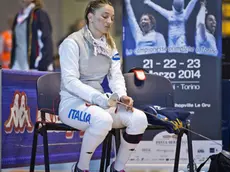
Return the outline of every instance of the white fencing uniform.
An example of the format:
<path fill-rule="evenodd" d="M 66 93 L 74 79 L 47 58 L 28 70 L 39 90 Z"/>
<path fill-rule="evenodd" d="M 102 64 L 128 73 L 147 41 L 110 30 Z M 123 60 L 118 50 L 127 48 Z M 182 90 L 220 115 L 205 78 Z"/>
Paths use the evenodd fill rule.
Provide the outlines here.
<path fill-rule="evenodd" d="M 119 108 L 115 115 L 115 107 L 104 109 L 103 102 L 106 102 L 107 98 L 103 95 L 103 91 L 101 84 L 105 76 L 108 74 L 108 79 L 111 90 L 119 95 L 119 97 L 126 95 L 126 90 L 124 78 L 120 69 L 120 58 L 116 50 L 112 50 L 109 48 L 105 48 L 107 44 L 104 37 L 99 40 L 93 39 L 87 27 L 86 27 L 72 34 L 64 40 L 59 49 L 61 69 L 61 100 L 59 108 L 59 116 L 62 122 L 73 127 L 83 131 L 87 129 L 92 134 L 105 136 L 112 127 L 122 127 L 126 126 L 127 128 L 126 132 L 133 135 L 140 134 L 144 132 L 147 126 L 147 119 L 144 113 L 135 109 L 133 113 L 125 110 L 124 108 Z M 88 106 L 87 103 L 92 104 L 98 104 L 99 106 L 94 105 Z M 96 98 L 98 102 L 95 102 Z"/>
<path fill-rule="evenodd" d="M 169 11 L 152 2 L 151 2 L 147 4 L 151 7 L 167 19 L 169 23 L 168 30 L 168 48 L 172 49 L 171 50 L 171 52 L 173 52 L 173 48 L 182 47 L 183 47 L 187 46 L 186 42 L 185 29 L 185 24 L 189 17 L 197 1 L 198 0 L 191 0 L 187 6 L 186 9 L 183 9 L 182 12 L 178 12 L 172 7 L 173 10 Z"/>
<path fill-rule="evenodd" d="M 121 143 L 115 163 L 114 168 L 120 171 L 125 168 L 125 165 L 134 149 L 136 148 L 138 141 L 132 144 L 132 139 L 138 140 L 139 136 L 143 134 L 148 124 L 146 115 L 141 111 L 134 109 L 134 112 L 126 111 L 124 107 L 119 107 L 116 114 L 115 111 L 115 107 L 108 107 L 108 98 L 104 93 L 101 84 L 105 76 L 107 75 L 110 89 L 120 97 L 127 95 L 124 78 L 120 69 L 120 58 L 116 50 L 112 50 L 107 44 L 105 36 L 97 40 L 93 38 L 93 37 L 87 26 L 79 31 L 72 34 L 65 39 L 60 46 L 59 50 L 61 70 L 61 101 L 59 107 L 59 115 L 61 122 L 85 132 L 82 143 L 79 161 L 75 167 L 84 170 L 88 170 L 91 158 L 93 153 L 97 147 L 104 139 L 107 134 L 112 127 L 117 128 L 126 127 L 126 131 L 125 133 L 128 139 L 122 137 Z M 132 138 L 129 143 L 129 137 Z"/>

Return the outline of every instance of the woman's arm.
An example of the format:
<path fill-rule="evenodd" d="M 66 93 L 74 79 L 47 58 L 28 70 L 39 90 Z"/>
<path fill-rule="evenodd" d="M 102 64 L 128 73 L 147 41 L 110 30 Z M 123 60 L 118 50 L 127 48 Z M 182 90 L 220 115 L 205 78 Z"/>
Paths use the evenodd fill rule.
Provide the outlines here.
<path fill-rule="evenodd" d="M 64 88 L 70 93 L 75 96 L 77 96 L 85 100 L 90 103 L 96 103 L 95 100 L 96 97 L 104 95 L 102 93 L 90 86 L 83 83 L 79 80 L 80 76 L 79 67 L 79 47 L 75 41 L 71 39 L 65 39 L 61 44 L 59 48 L 60 62 L 61 72 L 61 76 Z"/>
<path fill-rule="evenodd" d="M 140 36 L 141 34 L 142 36 L 142 31 L 141 31 L 137 21 L 134 14 L 132 7 L 130 3 L 130 0 L 125 0 L 125 4 L 127 13 L 127 16 L 129 24 L 132 34 L 134 38 L 134 40 L 137 40 Z"/>
<path fill-rule="evenodd" d="M 199 36 L 203 42 L 204 41 L 207 39 L 206 30 L 205 21 L 206 9 L 205 5 L 202 5 L 201 3 L 201 7 L 199 11 L 197 16 L 196 27 L 197 31 L 195 32 L 197 32 L 197 36 Z"/>
<path fill-rule="evenodd" d="M 127 95 L 125 83 L 124 77 L 121 71 L 121 68 L 120 57 L 116 49 L 113 54 L 114 54 L 112 58 L 112 64 L 108 76 L 107 74 L 109 85 L 110 88 L 113 93 L 117 93 L 119 97 L 120 98 Z"/>
<path fill-rule="evenodd" d="M 152 8 L 163 16 L 167 19 L 169 18 L 169 11 L 152 2 L 151 0 L 144 0 L 144 4 L 146 4 Z"/>
<path fill-rule="evenodd" d="M 187 6 L 185 10 L 185 20 L 188 20 L 189 17 L 196 4 L 196 2 L 199 0 L 191 0 Z"/>

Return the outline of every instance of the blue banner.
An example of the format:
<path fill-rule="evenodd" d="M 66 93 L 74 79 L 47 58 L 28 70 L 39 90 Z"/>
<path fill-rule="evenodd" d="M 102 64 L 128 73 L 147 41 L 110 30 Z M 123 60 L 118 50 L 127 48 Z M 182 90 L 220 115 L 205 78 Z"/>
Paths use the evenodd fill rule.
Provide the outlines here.
<path fill-rule="evenodd" d="M 32 146 L 33 134 L 34 129 L 35 121 L 41 120 L 40 113 L 37 109 L 36 81 L 40 76 L 45 74 L 45 72 L 28 72 L 8 70 L 3 70 L 2 73 L 2 143 L 2 168 L 8 168 L 26 166 L 30 164 Z M 76 161 L 79 157 L 81 144 L 82 140 L 82 133 L 76 132 L 59 132 L 56 131 L 52 132 L 48 132 L 49 154 L 50 159 L 50 163 L 57 163 L 72 162 Z M 44 159 L 42 138 L 38 136 L 38 144 L 37 151 L 36 164 L 44 164 L 43 159 Z M 57 116 L 46 114 L 47 121 L 52 122 L 60 122 Z M 92 157 L 95 159 L 99 159 L 101 156 L 101 147 L 100 145 Z"/>

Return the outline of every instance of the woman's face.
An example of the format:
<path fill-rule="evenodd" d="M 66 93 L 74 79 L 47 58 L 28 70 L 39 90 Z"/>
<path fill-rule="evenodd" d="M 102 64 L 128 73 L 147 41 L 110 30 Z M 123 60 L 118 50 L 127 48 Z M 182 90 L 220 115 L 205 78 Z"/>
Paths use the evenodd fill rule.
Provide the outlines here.
<path fill-rule="evenodd" d="M 20 0 L 20 2 L 23 8 L 24 8 L 30 5 L 34 0 Z"/>
<path fill-rule="evenodd" d="M 152 28 L 151 21 L 148 15 L 143 15 L 140 20 L 140 27 L 142 31 L 146 33 L 150 31 Z"/>
<path fill-rule="evenodd" d="M 208 30 L 213 34 L 215 33 L 216 27 L 216 19 L 214 15 L 208 15 L 206 19 L 206 25 Z"/>
<path fill-rule="evenodd" d="M 114 21 L 114 8 L 111 6 L 107 4 L 102 7 L 98 9 L 96 9 L 94 13 L 89 13 L 88 18 L 89 18 L 89 22 L 94 28 L 96 30 L 103 34 L 108 33 L 108 32 L 112 25 Z"/>

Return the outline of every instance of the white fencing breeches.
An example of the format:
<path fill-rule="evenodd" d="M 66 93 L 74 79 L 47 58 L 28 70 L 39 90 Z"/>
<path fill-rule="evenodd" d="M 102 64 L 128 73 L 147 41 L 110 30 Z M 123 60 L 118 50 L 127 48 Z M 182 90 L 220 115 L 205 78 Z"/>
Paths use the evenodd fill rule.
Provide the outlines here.
<path fill-rule="evenodd" d="M 134 112 L 128 111 L 121 105 L 120 105 L 115 113 L 116 108 L 114 107 L 105 110 L 98 106 L 94 105 L 87 105 L 86 102 L 81 99 L 74 97 L 71 98 L 66 98 L 61 100 L 59 107 L 59 117 L 62 122 L 70 126 L 83 131 L 88 130 L 92 134 L 105 136 L 112 128 L 121 128 L 126 127 L 126 133 L 130 135 L 134 135 L 143 134 L 148 124 L 146 115 L 140 110 L 134 108 Z"/>

